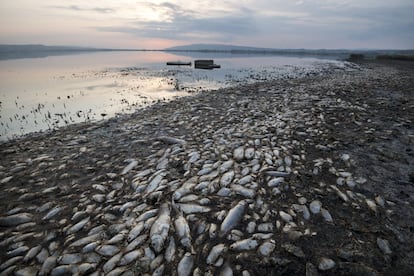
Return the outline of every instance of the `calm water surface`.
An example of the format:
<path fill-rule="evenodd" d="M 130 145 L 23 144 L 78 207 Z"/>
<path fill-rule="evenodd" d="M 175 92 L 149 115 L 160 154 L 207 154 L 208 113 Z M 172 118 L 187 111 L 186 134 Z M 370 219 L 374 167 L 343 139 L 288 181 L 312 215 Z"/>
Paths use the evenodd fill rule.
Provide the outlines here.
<path fill-rule="evenodd" d="M 248 83 L 304 74 L 347 67 L 347 63 L 338 61 L 307 58 L 272 56 L 240 56 L 205 54 L 190 57 L 176 53 L 154 52 L 94 52 L 63 56 L 52 56 L 44 58 L 5 60 L 0 61 L 0 141 L 31 132 L 47 130 L 74 123 L 104 119 L 120 113 L 129 113 L 160 100 L 168 100 L 199 91 L 215 89 L 241 83 Z M 199 70 L 192 67 L 166 66 L 166 61 L 193 61 L 197 58 L 213 58 L 217 64 L 221 64 L 221 69 L 209 70 Z"/>

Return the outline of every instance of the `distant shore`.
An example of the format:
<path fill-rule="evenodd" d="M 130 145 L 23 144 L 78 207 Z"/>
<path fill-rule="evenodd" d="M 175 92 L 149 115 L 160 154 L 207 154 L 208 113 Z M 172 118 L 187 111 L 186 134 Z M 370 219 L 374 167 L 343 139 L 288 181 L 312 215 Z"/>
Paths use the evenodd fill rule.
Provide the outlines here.
<path fill-rule="evenodd" d="M 168 102 L 162 102 L 130 114 L 100 122 L 71 125 L 49 133 L 32 134 L 0 144 L 0 263 L 9 262 L 2 267 L 3 271 L 39 273 L 48 257 L 56 258 L 53 268 L 70 273 L 79 272 L 88 267 L 88 271 L 143 273 L 164 272 L 167 276 L 177 272 L 232 272 L 236 275 L 258 275 L 265 272 L 280 275 L 379 275 L 408 275 L 414 272 L 414 128 L 414 66 L 412 62 L 393 60 L 360 61 L 361 71 L 326 73 L 322 75 L 280 80 L 203 92 Z M 156 244 L 154 220 L 161 218 L 167 222 L 167 236 L 161 245 Z M 141 238 L 142 242 L 130 251 L 132 241 L 128 237 L 145 213 L 145 226 L 133 240 Z M 88 254 L 81 241 L 87 236 L 97 245 Z M 235 206 L 244 212 L 232 223 L 228 222 Z M 182 221 L 188 221 L 189 232 L 179 231 Z M 245 241 L 250 247 L 243 249 L 238 241 Z M 113 267 L 107 263 L 120 254 Z M 175 241 L 175 250 L 171 254 L 171 240 Z M 129 263 L 120 257 L 136 258 Z M 102 245 L 114 251 L 104 253 Z M 183 235 L 189 239 L 183 243 Z"/>
<path fill-rule="evenodd" d="M 43 58 L 49 56 L 69 55 L 94 52 L 139 51 L 153 51 L 162 52 L 183 53 L 186 55 L 193 56 L 199 54 L 224 54 L 237 56 L 238 55 L 269 55 L 292 56 L 314 57 L 325 58 L 346 59 L 353 55 L 370 59 L 381 58 L 391 58 L 400 57 L 411 60 L 414 55 L 414 50 L 388 49 L 307 49 L 303 48 L 291 49 L 287 49 L 248 47 L 229 45 L 212 45 L 206 44 L 181 46 L 162 49 L 143 49 L 121 48 L 99 48 L 71 46 L 51 46 L 39 44 L 18 45 L 10 44 L 0 44 L 0 60 L 4 60 L 26 58 Z"/>

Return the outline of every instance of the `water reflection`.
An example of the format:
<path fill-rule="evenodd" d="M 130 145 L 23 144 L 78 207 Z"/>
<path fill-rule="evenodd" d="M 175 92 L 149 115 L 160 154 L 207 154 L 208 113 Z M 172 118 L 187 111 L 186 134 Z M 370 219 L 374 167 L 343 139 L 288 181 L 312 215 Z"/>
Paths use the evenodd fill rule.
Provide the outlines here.
<path fill-rule="evenodd" d="M 79 55 L 61 56 L 53 56 L 37 59 L 0 60 L 0 134 L 2 140 L 15 136 L 35 131 L 51 129 L 69 124 L 115 116 L 118 113 L 126 113 L 131 112 L 160 100 L 169 100 L 175 97 L 202 90 L 213 89 L 246 82 L 263 81 L 283 76 L 292 76 L 317 70 L 325 67 L 344 66 L 341 62 L 302 58 L 267 56 L 249 56 L 241 57 L 231 56 L 208 57 L 215 59 L 215 63 L 220 64 L 222 69 L 209 71 L 195 69 L 190 67 L 166 66 L 166 61 L 179 60 L 188 60 L 188 56 L 177 53 L 153 52 L 92 52 Z M 196 58 L 203 58 L 204 54 L 200 53 Z"/>

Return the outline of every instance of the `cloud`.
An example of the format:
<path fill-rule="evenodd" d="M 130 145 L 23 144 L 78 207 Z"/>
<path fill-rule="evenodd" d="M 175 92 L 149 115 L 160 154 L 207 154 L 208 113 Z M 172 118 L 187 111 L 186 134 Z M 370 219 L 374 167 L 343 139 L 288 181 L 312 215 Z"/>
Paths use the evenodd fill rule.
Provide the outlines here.
<path fill-rule="evenodd" d="M 91 12 L 91 11 L 94 12 L 105 14 L 111 13 L 115 11 L 115 10 L 111 8 L 93 7 L 89 8 L 81 7 L 78 5 L 71 5 L 67 6 L 49 6 L 52 8 L 66 10 L 80 12 L 84 11 Z"/>
<path fill-rule="evenodd" d="M 413 0 L 336 0 L 234 0 L 214 1 L 192 0 L 73 0 L 55 0 L 52 5 L 50 1 L 1 0 L 0 19 L 0 36 L 4 39 L 5 35 L 42 38 L 50 35 L 49 41 L 56 41 L 55 44 L 61 44 L 71 33 L 74 44 L 114 47 L 140 47 L 140 45 L 150 45 L 152 41 L 163 41 L 168 38 L 168 43 L 222 43 L 220 42 L 268 47 L 354 47 L 358 48 L 383 47 L 412 48 L 414 44 L 414 18 L 412 14 L 414 7 Z M 43 41 L 32 39 L 36 42 Z"/>
<path fill-rule="evenodd" d="M 196 39 L 202 37 L 210 37 L 218 41 L 228 41 L 231 37 L 251 35 L 258 31 L 255 25 L 255 21 L 250 10 L 243 8 L 234 9 L 232 13 L 221 15 L 211 15 L 203 13 L 201 10 L 192 10 L 183 8 L 175 4 L 166 2 L 159 4 L 153 4 L 147 3 L 144 8 L 154 11 L 153 15 L 147 13 L 147 17 L 143 17 L 138 20 L 117 26 L 96 27 L 97 30 L 103 32 L 114 32 L 127 33 L 139 37 L 170 39 Z M 157 16 L 157 20 L 152 19 Z"/>

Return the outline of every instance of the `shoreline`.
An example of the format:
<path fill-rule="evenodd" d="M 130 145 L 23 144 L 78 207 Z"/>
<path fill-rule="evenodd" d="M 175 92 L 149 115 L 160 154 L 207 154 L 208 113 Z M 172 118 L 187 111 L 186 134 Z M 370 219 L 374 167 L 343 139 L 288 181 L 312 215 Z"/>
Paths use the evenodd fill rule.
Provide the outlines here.
<path fill-rule="evenodd" d="M 201 93 L 153 105 L 137 112 L 99 122 L 68 126 L 48 133 L 34 134 L 0 144 L 0 185 L 2 192 L 0 196 L 0 263 L 10 262 L 2 271 L 40 271 L 48 257 L 56 257 L 54 269 L 66 265 L 67 273 L 80 272 L 82 264 L 88 264 L 89 271 L 152 273 L 158 269 L 169 275 L 182 268 L 204 272 L 232 271 L 238 275 L 245 271 L 253 275 L 270 272 L 277 275 L 308 274 L 371 275 L 413 273 L 414 261 L 414 176 L 412 172 L 414 154 L 413 107 L 414 67 L 411 63 L 376 61 L 363 63 L 359 72 L 344 72 L 240 86 Z M 154 244 L 154 226 L 165 206 L 169 209 L 169 226 L 161 248 Z M 128 251 L 129 236 L 143 214 L 152 210 L 154 214 L 145 220 L 145 226 L 141 231 L 142 244 Z M 224 220 L 239 202 L 246 203 L 241 217 L 223 234 Z M 90 252 L 82 252 L 83 246 L 68 246 L 83 238 L 93 236 L 93 229 L 102 235 L 92 240 L 97 246 Z M 123 266 L 119 259 L 111 270 L 104 267 L 114 256 L 124 257 L 135 251 L 137 258 Z M 190 246 L 181 243 L 179 219 L 188 222 Z M 212 262 L 206 261 L 217 244 L 223 248 Z M 112 245 L 115 253 L 102 253 L 101 245 Z M 237 240 L 247 240 L 248 249 L 238 249 Z M 168 259 L 171 240 L 175 241 L 175 253 Z M 124 233 L 117 241 L 111 241 L 118 233 Z M 10 222 L 10 216 L 18 217 L 19 222 Z M 76 261 L 65 262 L 69 254 Z M 200 211 L 187 211 L 189 205 Z M 157 258 L 161 260 L 158 265 L 151 265 Z M 47 217 L 54 209 L 57 214 Z"/>

